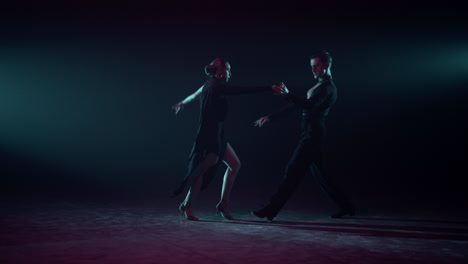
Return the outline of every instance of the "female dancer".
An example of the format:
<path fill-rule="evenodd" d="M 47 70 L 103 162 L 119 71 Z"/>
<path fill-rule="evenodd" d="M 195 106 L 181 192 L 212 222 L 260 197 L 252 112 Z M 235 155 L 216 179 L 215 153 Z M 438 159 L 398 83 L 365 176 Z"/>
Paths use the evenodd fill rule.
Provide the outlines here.
<path fill-rule="evenodd" d="M 216 206 L 217 214 L 221 213 L 222 216 L 227 219 L 233 219 L 229 212 L 229 199 L 232 186 L 240 167 L 240 162 L 234 150 L 224 137 L 224 124 L 228 109 L 227 105 L 226 95 L 250 93 L 272 90 L 272 86 L 258 87 L 240 87 L 228 85 L 228 82 L 231 76 L 231 67 L 229 63 L 223 59 L 217 58 L 205 67 L 205 72 L 208 77 L 207 81 L 195 92 L 176 104 L 172 107 L 176 114 L 187 104 L 196 100 L 200 100 L 200 115 L 198 131 L 196 137 L 189 159 L 188 173 L 176 191 L 174 191 L 174 196 L 183 192 L 188 182 L 190 187 L 184 200 L 179 207 L 180 212 L 189 220 L 199 220 L 193 214 L 191 208 L 194 200 L 198 193 L 206 187 L 212 179 L 217 168 L 222 162 L 228 167 L 224 175 L 220 201 Z"/>

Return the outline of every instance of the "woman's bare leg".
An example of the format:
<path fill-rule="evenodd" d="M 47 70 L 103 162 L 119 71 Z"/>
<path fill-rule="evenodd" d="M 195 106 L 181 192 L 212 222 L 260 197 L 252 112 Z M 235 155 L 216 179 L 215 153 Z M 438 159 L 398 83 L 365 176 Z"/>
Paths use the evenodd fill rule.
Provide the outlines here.
<path fill-rule="evenodd" d="M 220 201 L 217 206 L 217 211 L 222 213 L 225 218 L 232 219 L 232 217 L 230 216 L 228 208 L 230 199 L 231 190 L 237 174 L 240 168 L 241 164 L 234 150 L 228 142 L 226 152 L 223 158 L 223 162 L 228 166 L 224 175 Z"/>
<path fill-rule="evenodd" d="M 195 181 L 192 186 L 191 186 L 183 203 L 183 205 L 189 207 L 191 206 L 193 201 L 199 193 L 200 191 L 201 185 L 203 181 L 203 176 L 209 168 L 210 168 L 215 165 L 218 161 L 218 157 L 219 156 L 214 153 L 209 153 L 198 167 L 199 168 L 195 169 L 194 173 L 198 174 L 198 175 Z"/>

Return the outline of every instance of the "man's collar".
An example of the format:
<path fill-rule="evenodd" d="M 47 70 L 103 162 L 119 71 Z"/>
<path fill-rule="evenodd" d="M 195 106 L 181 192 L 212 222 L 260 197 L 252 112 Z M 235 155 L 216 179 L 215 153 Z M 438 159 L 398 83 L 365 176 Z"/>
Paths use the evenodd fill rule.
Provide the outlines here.
<path fill-rule="evenodd" d="M 326 82 L 324 81 L 328 81 L 332 79 L 331 75 L 324 75 L 320 78 L 319 78 L 318 82 L 321 83 Z"/>

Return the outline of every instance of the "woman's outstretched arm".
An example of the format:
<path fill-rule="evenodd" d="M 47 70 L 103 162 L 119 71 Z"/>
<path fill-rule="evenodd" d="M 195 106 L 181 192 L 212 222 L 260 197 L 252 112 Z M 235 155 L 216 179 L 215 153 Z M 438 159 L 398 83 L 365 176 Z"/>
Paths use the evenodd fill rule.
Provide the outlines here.
<path fill-rule="evenodd" d="M 186 98 L 172 106 L 172 108 L 175 112 L 176 116 L 177 115 L 179 111 L 183 109 L 183 106 L 196 100 L 198 100 L 202 93 L 204 86 L 203 84 L 197 91 L 186 97 Z"/>
<path fill-rule="evenodd" d="M 221 93 L 228 95 L 235 95 L 246 94 L 263 92 L 267 91 L 271 91 L 273 88 L 273 86 L 256 86 L 248 87 L 238 86 L 234 86 L 227 84 L 226 84 L 221 87 Z"/>

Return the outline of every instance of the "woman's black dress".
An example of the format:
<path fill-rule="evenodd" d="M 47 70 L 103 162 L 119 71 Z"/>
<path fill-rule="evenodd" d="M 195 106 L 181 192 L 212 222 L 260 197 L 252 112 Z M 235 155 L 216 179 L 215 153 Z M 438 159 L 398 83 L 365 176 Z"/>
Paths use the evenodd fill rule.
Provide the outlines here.
<path fill-rule="evenodd" d="M 257 87 L 245 87 L 231 86 L 224 80 L 220 80 L 213 78 L 205 82 L 203 87 L 203 91 L 200 98 L 200 113 L 198 131 L 189 159 L 188 171 L 184 179 L 177 189 L 174 191 L 174 195 L 180 194 L 185 188 L 190 181 L 190 187 L 198 175 L 192 175 L 194 171 L 204 159 L 208 153 L 215 153 L 219 158 L 218 163 L 207 171 L 204 176 L 201 190 L 205 189 L 211 181 L 217 169 L 221 163 L 225 153 L 227 145 L 227 141 L 224 135 L 224 122 L 226 118 L 228 110 L 228 105 L 226 95 L 243 94 L 267 91 L 271 90 L 271 86 Z"/>

